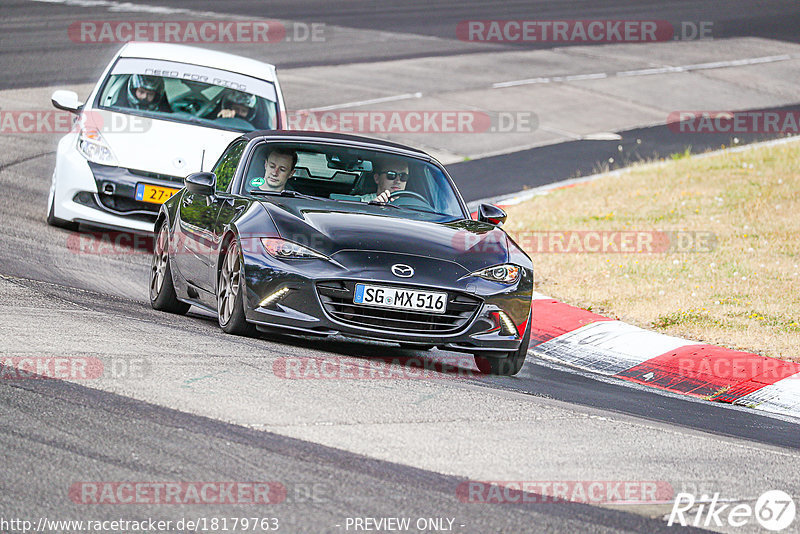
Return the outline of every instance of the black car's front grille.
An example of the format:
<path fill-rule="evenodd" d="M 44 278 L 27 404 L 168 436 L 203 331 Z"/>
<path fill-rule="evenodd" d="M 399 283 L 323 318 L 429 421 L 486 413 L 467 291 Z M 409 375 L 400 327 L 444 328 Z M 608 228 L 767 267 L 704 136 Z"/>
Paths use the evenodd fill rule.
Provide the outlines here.
<path fill-rule="evenodd" d="M 411 311 L 354 304 L 355 281 L 323 281 L 316 284 L 317 292 L 326 311 L 331 317 L 342 323 L 355 326 L 408 333 L 451 333 L 457 331 L 466 325 L 479 309 L 482 301 L 478 298 L 459 293 L 448 291 L 448 300 L 445 313 L 431 313 L 420 311 Z M 408 288 L 430 291 L 430 288 Z"/>

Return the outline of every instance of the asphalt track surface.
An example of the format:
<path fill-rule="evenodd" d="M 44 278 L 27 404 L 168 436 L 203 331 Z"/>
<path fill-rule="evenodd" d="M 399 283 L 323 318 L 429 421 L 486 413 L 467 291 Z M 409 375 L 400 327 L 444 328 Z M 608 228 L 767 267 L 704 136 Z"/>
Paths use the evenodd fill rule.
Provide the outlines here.
<path fill-rule="evenodd" d="M 352 452 L 220 420 L 101 389 L 55 380 L 0 381 L 0 440 L 5 454 L 0 489 L 0 513 L 3 517 L 142 518 L 142 509 L 74 505 L 65 495 L 75 480 L 283 480 L 288 490 L 287 503 L 275 511 L 289 532 L 343 532 L 337 526 L 348 516 L 456 517 L 464 532 L 672 532 L 662 520 L 620 510 L 577 504 L 506 506 L 491 509 L 458 503 L 453 492 L 465 478 Z M 71 307 L 139 324 L 143 335 L 164 324 L 192 343 L 221 336 L 213 319 L 195 313 L 186 318 L 164 316 L 150 310 L 146 298 L 146 276 L 149 259 L 143 255 L 80 257 L 63 247 L 69 233 L 45 227 L 43 214 L 55 146 L 50 141 L 14 150 L 14 139 L 6 139 L 0 166 L 1 213 L 5 222 L 0 257 L 4 302 L 26 310 Z M 435 54 L 460 54 L 478 50 L 473 44 L 441 42 L 435 38 L 452 39 L 453 27 L 459 20 L 493 18 L 611 18 L 662 18 L 669 21 L 714 19 L 728 35 L 761 35 L 797 41 L 800 11 L 797 2 L 605 2 L 510 2 L 487 5 L 476 2 L 352 2 L 342 5 L 326 2 L 270 2 L 227 2 L 224 12 L 244 16 L 320 21 L 345 27 L 420 35 L 426 45 L 410 40 L 336 56 L 313 54 L 300 48 L 278 66 L 332 64 Z M 559 367 L 529 360 L 518 378 L 470 378 L 458 387 L 474 392 L 536 400 L 549 407 L 573 406 L 599 419 L 619 417 L 657 426 L 667 435 L 718 436 L 724 445 L 729 439 L 753 449 L 793 454 L 800 446 L 800 425 L 794 422 L 594 378 Z M 65 48 L 49 37 L 52 20 L 88 18 L 67 6 L 20 2 L 4 2 L 0 50 L 3 72 L 0 88 L 94 81 L 98 73 L 86 68 L 81 49 Z M 480 197 L 487 188 L 479 182 L 500 164 L 510 169 L 548 161 L 554 165 L 536 174 L 542 183 L 592 172 L 623 144 L 629 161 L 682 151 L 688 142 L 685 136 L 673 141 L 664 127 L 621 132 L 623 141 L 576 141 L 450 167 L 469 201 Z M 238 341 L 255 351 L 363 358 L 369 352 L 361 344 L 338 341 L 330 343 L 300 339 Z M 251 509 L 208 506 L 201 508 L 147 507 L 147 515 L 168 519 L 189 515 L 218 516 L 250 515 Z M 792 466 L 784 473 L 770 464 L 768 480 L 778 485 L 797 478 Z M 696 147 L 730 144 L 729 137 L 689 139 Z M 196 2 L 191 9 L 220 11 L 220 2 Z M 409 351 L 378 347 L 373 352 L 408 357 Z M 512 181 L 490 192 L 500 194 L 516 191 Z M 6 316 L 5 325 L 17 327 L 24 318 Z M 578 169 L 557 163 L 568 157 L 579 162 Z M 39 346 L 47 345 L 49 331 L 39 331 Z M 329 401 L 346 412 L 346 399 Z M 109 55 L 117 45 L 91 52 Z M 186 3 L 165 1 L 157 4 L 186 7 Z M 620 463 L 634 451 L 620 450 Z M 148 352 L 146 335 L 137 348 Z M 308 488 L 317 488 L 317 497 L 309 497 Z M 715 457 L 706 460 L 713 469 Z"/>
<path fill-rule="evenodd" d="M 638 1 L 634 0 L 592 1 L 506 1 L 502 2 L 401 0 L 397 1 L 295 2 L 290 0 L 263 2 L 249 0 L 224 2 L 167 0 L 163 2 L 124 2 L 136 6 L 167 6 L 199 12 L 207 11 L 248 18 L 291 20 L 307 23 L 318 22 L 333 26 L 329 35 L 335 37 L 337 27 L 386 32 L 387 38 L 369 43 L 321 49 L 299 45 L 270 48 L 268 60 L 280 68 L 337 64 L 512 49 L 516 47 L 547 48 L 553 45 L 540 43 L 512 44 L 467 43 L 456 39 L 456 28 L 460 21 L 492 19 L 529 19 L 552 20 L 596 19 L 664 20 L 674 25 L 684 22 L 714 21 L 715 38 L 750 36 L 799 42 L 800 4 L 792 0 Z M 3 74 L 0 78 L 0 89 L 4 88 L 94 82 L 102 70 L 102 63 L 90 68 L 85 60 L 86 52 L 98 57 L 111 57 L 118 44 L 73 45 L 65 37 L 60 21 L 129 19 L 144 20 L 180 20 L 193 18 L 178 14 L 164 15 L 130 10 L 111 13 L 101 4 L 95 9 L 86 10 L 67 5 L 6 0 L 2 4 L 3 19 L 0 23 L 0 64 Z"/>
<path fill-rule="evenodd" d="M 674 154 L 683 154 L 686 150 L 695 154 L 717 149 L 773 139 L 781 135 L 764 134 L 676 133 L 668 127 L 663 125 L 616 132 L 622 138 L 618 140 L 581 140 L 569 141 L 517 152 L 448 165 L 448 171 L 456 182 L 466 201 L 471 202 L 488 197 L 486 191 L 492 190 L 492 197 L 516 193 L 526 188 L 546 185 L 558 181 L 590 175 L 604 171 L 618 169 L 637 163 L 667 158 Z M 774 108 L 784 111 L 797 111 L 797 106 Z M 497 180 L 498 173 L 502 173 L 503 180 Z"/>
<path fill-rule="evenodd" d="M 120 480 L 238 480 L 285 481 L 286 501 L 258 511 L 259 517 L 279 517 L 284 532 L 334 532 L 346 514 L 394 518 L 400 509 L 406 517 L 457 517 L 456 531 L 489 532 L 567 531 L 574 532 L 671 532 L 662 521 L 576 503 L 535 504 L 536 494 L 527 496 L 533 503 L 504 508 L 499 515 L 486 514 L 482 507 L 455 502 L 453 495 L 463 479 L 425 471 L 411 467 L 369 459 L 327 447 L 188 414 L 64 382 L 31 380 L 22 384 L 0 384 L 4 416 L 0 434 L 6 465 L 28 466 L 26 470 L 4 469 L 3 517 L 67 516 L 106 520 L 118 519 L 141 520 L 143 516 L 134 509 L 122 511 L 95 506 L 91 512 L 81 511 L 76 505 L 52 507 L 73 483 L 77 460 L 88 470 L 91 465 L 104 464 L 104 474 L 121 476 Z M 171 508 L 148 507 L 148 516 L 177 522 L 181 517 L 253 517 L 252 507 L 211 506 Z M 103 440 L 86 438 L 101 435 Z M 137 457 L 145 449 L 147 457 Z"/>

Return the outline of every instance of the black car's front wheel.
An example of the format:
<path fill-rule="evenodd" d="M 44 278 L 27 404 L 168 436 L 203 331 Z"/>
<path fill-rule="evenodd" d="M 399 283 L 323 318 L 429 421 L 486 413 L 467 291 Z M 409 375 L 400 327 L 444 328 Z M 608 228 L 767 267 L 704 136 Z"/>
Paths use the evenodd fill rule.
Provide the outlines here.
<path fill-rule="evenodd" d="M 150 300 L 152 308 L 159 310 L 183 315 L 188 312 L 190 305 L 178 300 L 172 278 L 169 257 L 169 230 L 166 221 L 160 226 L 154 246 L 150 275 Z"/>
<path fill-rule="evenodd" d="M 255 334 L 256 330 L 254 326 L 246 321 L 244 309 L 244 287 L 238 242 L 234 239 L 229 244 L 225 252 L 220 270 L 217 288 L 218 318 L 219 324 L 223 331 L 230 334 L 251 336 Z"/>
<path fill-rule="evenodd" d="M 526 357 L 529 344 L 531 325 L 529 320 L 519 348 L 515 351 L 510 352 L 506 357 L 495 357 L 485 356 L 478 354 L 474 355 L 476 365 L 481 373 L 486 374 L 506 376 L 512 376 L 517 374 L 521 369 L 524 363 Z"/>

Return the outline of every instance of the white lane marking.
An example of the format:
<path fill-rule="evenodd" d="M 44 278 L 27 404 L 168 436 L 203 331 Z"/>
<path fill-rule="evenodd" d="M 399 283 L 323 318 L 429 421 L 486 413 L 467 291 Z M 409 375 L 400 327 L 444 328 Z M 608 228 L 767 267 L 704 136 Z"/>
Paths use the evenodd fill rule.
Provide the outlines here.
<path fill-rule="evenodd" d="M 581 137 L 584 140 L 612 141 L 622 140 L 622 136 L 616 133 L 612 132 L 597 132 L 599 133 L 589 134 Z"/>
<path fill-rule="evenodd" d="M 590 74 L 572 75 L 566 76 L 542 77 L 527 79 L 504 82 L 500 82 L 492 84 L 492 88 L 499 88 L 516 86 L 521 85 L 536 84 L 553 83 L 585 80 L 590 79 L 602 79 L 610 76 L 606 73 L 592 73 Z"/>
<path fill-rule="evenodd" d="M 422 92 L 417 92 L 415 93 L 407 93 L 358 101 L 351 102 L 319 107 L 309 109 L 308 112 L 316 112 L 355 107 L 379 103 L 389 102 L 410 99 L 417 99 L 422 97 Z"/>
<path fill-rule="evenodd" d="M 683 346 L 696 345 L 700 343 L 662 334 L 637 327 L 618 321 L 600 321 L 586 325 L 536 346 L 533 348 L 538 355 L 583 369 L 606 375 L 615 375 L 653 358 L 663 355 Z"/>
<path fill-rule="evenodd" d="M 638 76 L 676 72 L 688 72 L 700 70 L 704 70 L 769 63 L 790 60 L 792 56 L 784 53 L 783 55 L 769 56 L 754 58 L 713 62 L 673 67 L 667 67 L 651 69 L 643 69 L 619 72 L 615 75 L 620 76 Z"/>
<path fill-rule="evenodd" d="M 645 76 L 660 74 L 688 72 L 751 65 L 777 62 L 790 60 L 794 57 L 787 54 L 777 55 L 743 59 L 712 62 L 679 66 L 671 66 L 623 71 L 612 74 L 606 73 L 595 73 L 579 75 L 534 78 L 496 83 L 492 84 L 493 89 L 533 84 L 555 83 L 596 79 L 602 79 L 610 77 L 622 77 Z"/>

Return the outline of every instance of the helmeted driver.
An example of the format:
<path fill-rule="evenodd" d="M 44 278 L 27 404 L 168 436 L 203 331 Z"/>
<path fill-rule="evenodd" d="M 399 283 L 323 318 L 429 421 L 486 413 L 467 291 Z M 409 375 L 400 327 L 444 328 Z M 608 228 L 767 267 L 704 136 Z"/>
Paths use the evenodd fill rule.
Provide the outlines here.
<path fill-rule="evenodd" d="M 233 89 L 227 89 L 221 100 L 221 108 L 216 118 L 239 118 L 247 121 L 252 122 L 256 114 L 256 96 Z"/>
<path fill-rule="evenodd" d="M 127 99 L 128 107 L 141 110 L 152 111 L 170 111 L 164 100 L 164 82 L 162 77 L 137 74 L 130 75 L 127 85 Z"/>

